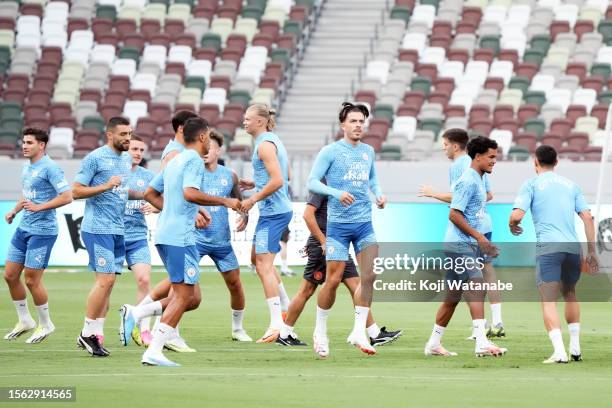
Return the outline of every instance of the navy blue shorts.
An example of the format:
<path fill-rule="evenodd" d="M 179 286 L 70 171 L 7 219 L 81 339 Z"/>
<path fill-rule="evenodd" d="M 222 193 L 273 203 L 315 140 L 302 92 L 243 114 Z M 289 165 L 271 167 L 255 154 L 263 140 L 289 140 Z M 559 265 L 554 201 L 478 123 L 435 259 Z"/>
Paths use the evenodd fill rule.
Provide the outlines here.
<path fill-rule="evenodd" d="M 46 269 L 48 265 L 49 260 L 53 246 L 57 238 L 57 235 L 38 235 L 32 234 L 21 229 L 17 228 L 11 240 L 6 258 L 6 261 L 12 262 L 23 265 L 28 268 L 33 269 Z"/>
<path fill-rule="evenodd" d="M 83 231 L 80 231 L 89 256 L 89 269 L 96 272 L 103 273 L 112 273 L 121 274 L 125 258 L 125 244 L 123 235 L 107 234 L 94 234 Z"/>
<path fill-rule="evenodd" d="M 290 211 L 286 213 L 269 216 L 260 216 L 255 229 L 254 242 L 256 254 L 275 253 L 273 254 L 280 252 L 281 248 L 279 243 L 283 233 L 287 228 L 293 216 L 293 212 Z"/>
<path fill-rule="evenodd" d="M 139 264 L 151 264 L 151 257 L 147 239 L 141 239 L 143 240 L 129 241 L 125 242 L 126 255 L 126 259 L 128 267 L 131 268 L 132 265 Z"/>
<path fill-rule="evenodd" d="M 453 268 L 446 271 L 446 281 L 455 281 L 466 282 L 470 280 L 483 278 L 482 269 L 484 265 L 484 259 L 476 245 L 478 244 L 474 244 L 473 251 L 464 251 L 463 253 L 451 252 L 445 252 L 445 256 L 449 259 L 452 259 Z"/>
<path fill-rule="evenodd" d="M 325 256 L 327 261 L 348 261 L 350 244 L 352 243 L 356 254 L 358 254 L 364 249 L 369 246 L 376 244 L 376 238 L 371 221 L 357 223 L 341 223 L 329 222 L 327 226 L 326 245 L 326 254 Z"/>
<path fill-rule="evenodd" d="M 200 273 L 197 250 L 195 245 L 183 247 L 160 244 L 156 244 L 159 255 L 168 273 L 169 277 L 171 283 L 183 283 L 191 285 L 198 283 Z"/>
<path fill-rule="evenodd" d="M 579 254 L 563 252 L 556 252 L 554 253 L 544 254 L 536 257 L 536 282 L 537 286 L 547 282 L 563 282 L 564 284 L 573 285 L 577 283 L 580 277 L 581 269 L 581 259 Z"/>
<path fill-rule="evenodd" d="M 219 272 L 227 272 L 232 270 L 239 269 L 239 264 L 231 244 L 219 247 L 208 245 L 204 243 L 196 243 L 196 247 L 199 255 L 199 260 L 205 256 L 209 256 L 215 264 Z"/>

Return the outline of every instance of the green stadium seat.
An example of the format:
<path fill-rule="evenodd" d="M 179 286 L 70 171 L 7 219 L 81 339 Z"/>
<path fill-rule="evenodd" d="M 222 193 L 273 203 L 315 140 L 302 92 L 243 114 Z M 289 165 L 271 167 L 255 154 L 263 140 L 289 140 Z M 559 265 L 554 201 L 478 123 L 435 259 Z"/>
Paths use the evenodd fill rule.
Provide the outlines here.
<path fill-rule="evenodd" d="M 112 20 L 114 22 L 116 18 L 117 12 L 116 8 L 112 5 L 97 5 L 96 8 L 96 18 Z"/>
<path fill-rule="evenodd" d="M 545 54 L 543 51 L 534 49 L 530 49 L 526 50 L 523 57 L 523 61 L 525 62 L 529 62 L 534 63 L 538 65 L 541 65 L 543 60 L 545 56 Z"/>
<path fill-rule="evenodd" d="M 493 50 L 495 56 L 496 55 L 497 55 L 499 51 L 500 47 L 500 36 L 498 35 L 485 35 L 481 37 L 480 42 L 480 48 L 488 48 Z"/>
<path fill-rule="evenodd" d="M 379 156 L 381 160 L 397 161 L 401 160 L 402 156 L 401 147 L 396 145 L 383 144 L 380 151 Z"/>
<path fill-rule="evenodd" d="M 201 42 L 201 46 L 204 48 L 210 48 L 215 49 L 218 53 L 221 49 L 222 45 L 222 41 L 220 35 L 213 33 L 206 33 L 202 38 Z"/>
<path fill-rule="evenodd" d="M 610 40 L 612 40 L 612 20 L 601 20 L 598 26 L 598 32 L 602 34 L 604 41 L 607 45 Z"/>
<path fill-rule="evenodd" d="M 607 90 L 609 91 L 603 91 L 603 92 L 599 94 L 598 99 L 599 103 L 608 105 L 612 104 L 612 90 Z"/>
<path fill-rule="evenodd" d="M 407 24 L 409 23 L 412 11 L 408 7 L 404 6 L 394 6 L 391 11 L 390 19 L 397 19 L 402 20 Z"/>
<path fill-rule="evenodd" d="M 297 21 L 286 20 L 283 26 L 283 32 L 286 34 L 293 34 L 298 41 L 301 39 L 303 31 L 303 27 L 301 22 Z"/>
<path fill-rule="evenodd" d="M 11 118 L 21 118 L 22 110 L 22 105 L 16 102 L 3 102 L 0 106 L 0 119 Z"/>
<path fill-rule="evenodd" d="M 196 88 L 200 90 L 201 94 L 203 94 L 203 93 L 206 88 L 206 80 L 204 77 L 196 76 L 188 76 L 185 80 L 185 87 L 188 88 Z"/>
<path fill-rule="evenodd" d="M 388 104 L 377 104 L 374 109 L 374 114 L 372 115 L 376 118 L 381 118 L 386 119 L 391 123 L 393 119 L 395 110 L 393 106 Z"/>
<path fill-rule="evenodd" d="M 513 89 L 518 89 L 522 91 L 522 92 L 524 96 L 527 92 L 530 85 L 530 80 L 526 77 L 522 77 L 518 76 L 520 77 L 512 77 L 510 81 L 509 80 L 508 88 Z"/>
<path fill-rule="evenodd" d="M 524 95 L 524 99 L 526 104 L 536 104 L 540 106 L 540 107 L 546 103 L 546 97 L 544 92 L 542 91 L 527 91 Z"/>
<path fill-rule="evenodd" d="M 277 48 L 271 51 L 270 57 L 272 62 L 282 62 L 286 68 L 290 65 L 291 53 L 291 51 L 287 49 L 283 48 Z"/>
<path fill-rule="evenodd" d="M 429 96 L 431 89 L 432 83 L 430 78 L 428 77 L 416 76 L 418 77 L 413 78 L 410 85 L 411 91 L 420 91 L 424 93 L 426 97 Z"/>
<path fill-rule="evenodd" d="M 263 15 L 264 10 L 257 6 L 253 5 L 247 5 L 242 9 L 242 13 L 241 14 L 243 18 L 250 18 L 254 19 L 259 22 L 261 20 L 261 16 Z"/>
<path fill-rule="evenodd" d="M 129 46 L 125 46 L 120 49 L 118 56 L 123 59 L 133 59 L 138 65 L 140 57 L 141 53 L 137 48 Z"/>
<path fill-rule="evenodd" d="M 83 129 L 95 129 L 101 134 L 104 132 L 105 128 L 105 122 L 103 118 L 99 116 L 86 116 L 83 121 L 82 126 Z"/>
<path fill-rule="evenodd" d="M 537 136 L 538 140 L 540 140 L 545 132 L 546 126 L 545 122 L 541 119 L 537 118 L 530 118 L 525 121 L 523 128 L 527 132 L 534 132 Z"/>
<path fill-rule="evenodd" d="M 439 133 L 442 128 L 443 124 L 443 120 L 441 119 L 427 118 L 425 119 L 419 120 L 418 127 L 421 130 L 428 130 L 433 132 L 435 139 L 437 139 Z"/>
<path fill-rule="evenodd" d="M 530 157 L 530 153 L 528 148 L 524 146 L 518 145 L 516 146 L 512 146 L 509 150 L 507 155 L 507 159 L 513 161 L 527 161 Z"/>
<path fill-rule="evenodd" d="M 251 95 L 247 91 L 241 90 L 233 90 L 235 91 L 230 91 L 229 98 L 230 103 L 238 103 L 245 107 L 247 107 L 248 106 L 251 99 Z"/>
<path fill-rule="evenodd" d="M 611 74 L 611 69 L 610 64 L 606 63 L 594 63 L 591 68 L 591 75 L 595 76 L 599 76 L 603 77 L 604 81 L 607 81 Z"/>
<path fill-rule="evenodd" d="M 540 51 L 545 54 L 547 53 L 550 47 L 551 43 L 551 38 L 549 34 L 538 34 L 533 36 L 530 42 L 530 49 Z"/>

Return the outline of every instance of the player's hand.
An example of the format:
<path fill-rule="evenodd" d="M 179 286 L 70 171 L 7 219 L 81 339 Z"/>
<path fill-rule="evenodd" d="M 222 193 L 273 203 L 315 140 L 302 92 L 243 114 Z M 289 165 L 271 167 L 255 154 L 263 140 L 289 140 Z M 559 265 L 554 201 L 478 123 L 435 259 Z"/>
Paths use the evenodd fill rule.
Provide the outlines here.
<path fill-rule="evenodd" d="M 599 261 L 597 255 L 593 252 L 589 252 L 589 253 L 586 258 L 586 262 L 587 266 L 586 273 L 593 275 L 597 274 L 599 271 Z"/>
<path fill-rule="evenodd" d="M 516 236 L 520 235 L 524 232 L 523 231 L 522 227 L 518 224 L 515 225 L 511 224 L 510 223 L 509 227 L 512 234 Z"/>
<path fill-rule="evenodd" d="M 107 190 L 110 190 L 114 188 L 114 187 L 118 187 L 121 185 L 122 181 L 122 177 L 120 176 L 112 176 L 107 182 L 106 184 Z"/>
<path fill-rule="evenodd" d="M 158 213 L 159 212 L 155 207 L 148 203 L 144 203 L 141 207 L 140 210 L 142 214 L 147 215 L 154 213 Z"/>
<path fill-rule="evenodd" d="M 379 209 L 384 209 L 386 205 L 387 199 L 385 195 L 376 198 L 376 204 Z"/>
<path fill-rule="evenodd" d="M 356 201 L 355 200 L 354 196 L 347 192 L 343 192 L 340 198 L 340 202 L 341 202 L 343 206 L 347 207 L 354 203 Z"/>
<path fill-rule="evenodd" d="M 249 190 L 255 188 L 255 184 L 253 180 L 247 179 L 240 179 L 238 184 L 240 189 L 240 190 L 244 191 L 245 190 Z"/>
<path fill-rule="evenodd" d="M 249 213 L 247 212 L 255 205 L 255 201 L 252 196 L 250 198 L 243 200 L 241 203 L 242 212 Z"/>
<path fill-rule="evenodd" d="M 244 212 L 243 209 L 242 203 L 238 199 L 234 198 L 226 198 L 225 203 L 225 207 L 232 209 L 238 212 Z"/>
<path fill-rule="evenodd" d="M 13 221 L 16 215 L 17 214 L 13 211 L 11 211 L 5 215 L 5 221 L 9 224 L 11 224 Z"/>
<path fill-rule="evenodd" d="M 236 222 L 236 228 L 237 232 L 241 232 L 245 230 L 248 224 L 248 215 L 244 214 L 243 214 L 239 216 Z"/>
<path fill-rule="evenodd" d="M 420 197 L 432 197 L 434 194 L 434 189 L 429 185 L 421 185 L 419 188 L 418 194 L 416 194 Z"/>
<path fill-rule="evenodd" d="M 31 212 L 38 212 L 42 210 L 41 206 L 40 204 L 36 204 L 30 201 L 27 201 L 27 200 L 23 202 L 23 209 L 24 209 Z"/>
<path fill-rule="evenodd" d="M 480 247 L 482 252 L 487 255 L 493 257 L 497 257 L 499 254 L 499 248 L 488 240 L 483 236 L 482 239 L 478 240 L 478 243 Z"/>
<path fill-rule="evenodd" d="M 203 229 L 207 227 L 209 225 L 208 224 L 204 216 L 199 212 L 198 212 L 195 219 L 195 227 L 198 229 Z"/>

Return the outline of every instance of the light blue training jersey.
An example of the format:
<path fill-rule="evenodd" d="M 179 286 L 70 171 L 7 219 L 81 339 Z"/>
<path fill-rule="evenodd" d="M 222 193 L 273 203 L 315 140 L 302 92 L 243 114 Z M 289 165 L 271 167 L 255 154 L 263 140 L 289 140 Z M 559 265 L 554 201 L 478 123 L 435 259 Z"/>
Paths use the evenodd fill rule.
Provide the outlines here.
<path fill-rule="evenodd" d="M 75 182 L 91 187 L 105 184 L 113 176 L 122 176 L 122 184 L 86 200 L 85 211 L 81 226 L 82 231 L 94 234 L 107 234 L 124 235 L 124 211 L 128 196 L 128 184 L 132 163 L 132 157 L 126 152 L 118 153 L 109 146 L 105 145 L 91 152 L 83 159 L 80 169 L 75 178 Z"/>
<path fill-rule="evenodd" d="M 575 228 L 575 214 L 589 209 L 581 189 L 572 181 L 550 170 L 526 181 L 522 186 L 514 203 L 514 207 L 526 211 L 531 210 L 538 246 L 538 255 L 553 252 L 561 252 L 580 253 L 580 245 L 563 245 L 563 243 L 576 243 L 578 239 Z"/>
<path fill-rule="evenodd" d="M 486 201 L 486 193 L 482 177 L 473 168 L 469 167 L 461 176 L 454 186 L 453 197 L 449 208 L 461 211 L 470 227 L 480 231 L 483 220 Z M 450 222 L 446 233 L 445 242 L 452 243 L 472 243 L 476 242 L 474 238 L 461 231 L 454 223 Z"/>
<path fill-rule="evenodd" d="M 258 155 L 258 149 L 262 142 L 271 142 L 276 146 L 277 156 L 280 165 L 283 181 L 283 186 L 268 197 L 258 202 L 259 216 L 268 216 L 286 213 L 292 211 L 292 205 L 288 189 L 289 184 L 288 173 L 288 158 L 286 150 L 283 144 L 278 136 L 271 132 L 265 132 L 256 137 L 252 159 L 252 163 L 254 171 L 254 179 L 257 192 L 261 191 L 265 185 L 269 182 L 270 176 L 263 162 Z"/>
<path fill-rule="evenodd" d="M 175 139 L 172 139 L 166 146 L 163 151 L 161 156 L 161 160 L 163 160 L 167 155 L 173 151 L 177 151 L 180 153 L 184 151 L 186 147 Z"/>
<path fill-rule="evenodd" d="M 33 163 L 28 162 L 24 164 L 21 176 L 23 198 L 35 204 L 47 203 L 62 193 L 71 189 L 66 180 L 62 169 L 50 158 L 44 154 L 37 162 Z M 23 214 L 18 228 L 35 235 L 54 235 L 58 234 L 58 228 L 55 209 L 45 210 L 47 211 L 32 212 L 27 210 L 23 210 Z"/>
<path fill-rule="evenodd" d="M 310 174 L 308 184 L 309 191 L 319 194 L 329 196 L 328 205 L 328 222 L 345 223 L 357 223 L 371 221 L 371 203 L 369 191 L 372 191 L 377 198 L 382 196 L 382 192 L 379 186 L 375 166 L 375 151 L 370 145 L 359 142 L 355 146 L 343 140 L 340 140 L 324 147 L 317 157 Z M 351 194 L 355 199 L 354 203 L 345 208 L 339 200 L 344 191 Z M 320 181 L 325 178 L 327 186 Z"/>
<path fill-rule="evenodd" d="M 195 220 L 198 210 L 198 205 L 187 201 L 184 197 L 184 188 L 194 188 L 200 191 L 204 169 L 204 163 L 199 154 L 194 149 L 186 149 L 171 160 L 163 171 L 155 176 L 149 186 L 164 195 L 164 201 L 163 208 L 159 216 L 155 236 L 155 243 L 159 244 L 183 247 L 195 245 Z"/>
<path fill-rule="evenodd" d="M 125 227 L 125 242 L 142 240 L 146 240 L 148 230 L 144 214 L 141 211 L 141 207 L 147 203 L 143 200 L 128 200 L 125 207 L 124 221 Z M 131 171 L 128 184 L 129 190 L 140 192 L 144 192 L 147 188 L 150 182 L 155 177 L 154 173 L 140 166 L 137 166 Z"/>
<path fill-rule="evenodd" d="M 215 247 L 224 247 L 231 244 L 231 236 L 228 215 L 228 208 L 221 206 L 203 206 L 211 216 L 211 222 L 208 227 L 200 229 L 196 229 L 196 242 Z M 201 185 L 201 191 L 209 195 L 217 197 L 230 197 L 234 185 L 233 178 L 233 171 L 219 164 L 214 172 L 204 169 Z"/>
<path fill-rule="evenodd" d="M 454 186 L 466 169 L 470 167 L 472 160 L 470 156 L 465 154 L 454 160 L 449 170 L 449 176 L 451 191 L 453 191 Z M 486 210 L 486 205 L 485 207 L 485 211 L 479 232 L 484 234 L 492 232 L 492 220 L 490 214 Z M 487 193 L 491 191 L 489 179 L 489 174 L 485 173 L 482 179 L 485 185 L 485 190 Z"/>

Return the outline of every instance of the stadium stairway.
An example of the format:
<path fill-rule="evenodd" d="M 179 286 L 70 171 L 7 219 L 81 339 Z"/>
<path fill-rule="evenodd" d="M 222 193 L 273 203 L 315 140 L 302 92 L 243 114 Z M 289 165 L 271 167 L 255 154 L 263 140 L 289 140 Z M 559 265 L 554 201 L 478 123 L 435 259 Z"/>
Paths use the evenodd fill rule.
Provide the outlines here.
<path fill-rule="evenodd" d="M 331 133 L 331 125 L 336 119 L 341 102 L 348 99 L 352 93 L 351 82 L 357 79 L 360 67 L 364 65 L 364 58 L 370 53 L 372 42 L 383 15 L 387 12 L 385 0 L 326 0 L 323 5 L 318 21 L 297 71 L 292 86 L 288 92 L 278 122 L 277 132 L 282 137 L 286 147 L 293 154 L 305 155 L 316 154 Z"/>

